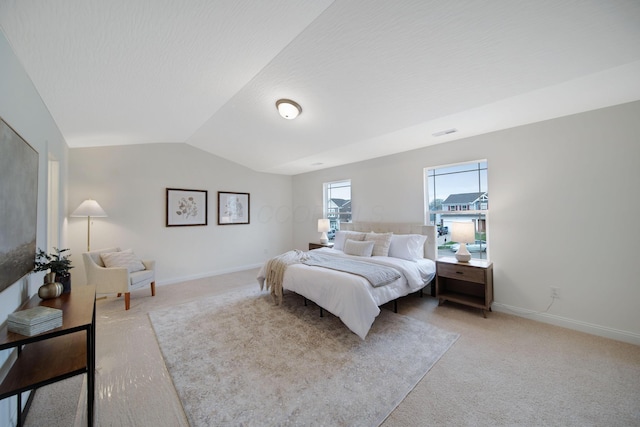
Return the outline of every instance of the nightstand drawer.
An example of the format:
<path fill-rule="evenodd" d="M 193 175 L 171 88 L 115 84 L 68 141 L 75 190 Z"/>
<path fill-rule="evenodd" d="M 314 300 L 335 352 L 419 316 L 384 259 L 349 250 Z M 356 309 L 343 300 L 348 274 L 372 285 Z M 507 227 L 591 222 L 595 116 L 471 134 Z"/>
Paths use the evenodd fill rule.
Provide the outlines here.
<path fill-rule="evenodd" d="M 478 283 L 485 284 L 485 273 L 483 269 L 466 266 L 438 263 L 437 266 L 437 272 L 438 276 Z"/>

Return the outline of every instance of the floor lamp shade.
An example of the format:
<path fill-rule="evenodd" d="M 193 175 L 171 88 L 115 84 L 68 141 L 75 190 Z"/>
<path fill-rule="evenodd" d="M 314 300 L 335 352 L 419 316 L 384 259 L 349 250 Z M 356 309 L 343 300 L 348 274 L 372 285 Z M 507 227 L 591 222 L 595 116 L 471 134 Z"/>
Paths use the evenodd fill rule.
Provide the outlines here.
<path fill-rule="evenodd" d="M 72 217 L 87 217 L 87 252 L 91 251 L 90 250 L 90 221 L 91 217 L 105 217 L 109 216 L 106 213 L 98 203 L 97 201 L 91 199 L 87 199 L 80 204 L 70 215 Z"/>

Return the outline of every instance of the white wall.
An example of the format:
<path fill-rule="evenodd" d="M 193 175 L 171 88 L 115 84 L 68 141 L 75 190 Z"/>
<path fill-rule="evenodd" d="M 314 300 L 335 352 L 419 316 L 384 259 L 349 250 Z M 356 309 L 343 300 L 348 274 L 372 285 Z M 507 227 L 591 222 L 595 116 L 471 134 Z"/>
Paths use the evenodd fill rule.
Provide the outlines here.
<path fill-rule="evenodd" d="M 48 159 L 53 158 L 60 163 L 60 184 L 58 205 L 63 212 L 66 208 L 67 155 L 68 148 L 58 128 L 32 83 L 14 54 L 4 34 L 0 32 L 0 116 L 39 152 L 38 211 L 37 247 L 47 248 L 47 193 Z M 27 276 L 0 293 L 0 322 L 6 321 L 7 315 L 12 312 L 30 296 L 34 294 L 42 283 L 43 273 Z M 16 421 L 16 398 L 0 400 L 0 425 L 14 425 Z M 11 353 L 6 350 L 0 352 L 0 364 L 6 369 L 6 362 Z M 64 214 L 60 214 L 60 242 L 64 245 Z"/>
<path fill-rule="evenodd" d="M 424 209 L 423 168 L 480 159 L 488 159 L 490 210 L 488 225 L 490 257 L 494 264 L 495 310 L 511 312 L 542 311 L 551 303 L 549 287 L 560 287 L 561 299 L 554 303 L 548 314 L 532 314 L 527 317 L 629 342 L 640 344 L 640 272 L 637 256 L 640 239 L 638 184 L 640 180 L 640 101 L 618 106 L 515 128 L 372 160 L 296 176 L 293 180 L 294 211 L 314 211 L 312 218 L 301 217 L 294 220 L 294 246 L 301 249 L 318 238 L 314 220 L 322 215 L 322 182 L 348 178 L 352 180 L 354 221 L 390 221 L 422 223 Z"/>
<path fill-rule="evenodd" d="M 91 250 L 115 246 L 132 249 L 141 258 L 156 260 L 158 285 L 244 269 L 262 264 L 267 258 L 290 249 L 292 240 L 291 211 L 291 177 L 287 176 L 259 173 L 185 144 L 142 144 L 140 145 L 88 148 L 74 148 L 70 150 L 69 183 L 69 214 L 86 198 L 96 199 L 107 213 L 109 217 L 92 219 Z M 166 188 L 208 190 L 208 226 L 166 227 Z M 225 191 L 250 193 L 250 225 L 217 225 L 217 191 Z M 72 251 L 72 260 L 76 267 L 72 272 L 72 287 L 86 282 L 81 255 L 86 250 L 87 218 L 69 218 L 69 240 Z"/>

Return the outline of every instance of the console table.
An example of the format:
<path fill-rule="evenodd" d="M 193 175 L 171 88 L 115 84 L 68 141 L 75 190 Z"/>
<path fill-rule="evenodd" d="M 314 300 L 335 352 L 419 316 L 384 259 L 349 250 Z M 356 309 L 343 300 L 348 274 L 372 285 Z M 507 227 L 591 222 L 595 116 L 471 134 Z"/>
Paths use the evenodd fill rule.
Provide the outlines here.
<path fill-rule="evenodd" d="M 79 286 L 55 299 L 41 300 L 36 294 L 17 310 L 22 310 L 40 305 L 63 310 L 63 326 L 30 337 L 8 331 L 6 323 L 0 330 L 0 350 L 17 348 L 18 356 L 13 365 L 0 385 L 0 400 L 17 395 L 18 426 L 22 426 L 24 421 L 22 410 L 21 393 L 81 374 L 87 373 L 87 403 L 88 425 L 93 427 L 95 387 L 95 286 Z"/>

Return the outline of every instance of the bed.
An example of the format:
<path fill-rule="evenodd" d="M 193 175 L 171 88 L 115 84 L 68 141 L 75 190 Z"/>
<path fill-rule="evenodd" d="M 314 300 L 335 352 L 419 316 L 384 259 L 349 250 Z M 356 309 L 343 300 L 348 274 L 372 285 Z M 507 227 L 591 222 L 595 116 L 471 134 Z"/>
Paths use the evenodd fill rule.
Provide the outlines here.
<path fill-rule="evenodd" d="M 295 292 L 335 315 L 353 332 L 364 340 L 380 310 L 380 306 L 403 296 L 420 291 L 431 282 L 435 275 L 436 241 L 436 227 L 401 223 L 383 223 L 362 222 L 358 223 L 343 223 L 336 235 L 334 248 L 324 248 L 306 252 L 300 251 L 291 251 L 278 257 L 289 259 L 276 281 L 273 280 L 274 267 L 277 263 L 275 259 L 268 260 L 259 271 L 257 279 L 261 288 L 269 290 L 276 299 L 285 291 Z M 386 277 L 387 283 L 375 286 L 358 272 L 352 273 L 330 268 L 322 264 L 329 259 L 336 259 L 338 264 L 351 262 L 372 264 L 371 270 L 390 268 L 401 274 L 396 279 Z M 281 289 L 278 295 L 278 287 L 273 284 L 279 280 Z M 319 258 L 322 262 L 320 266 L 316 265 Z"/>

